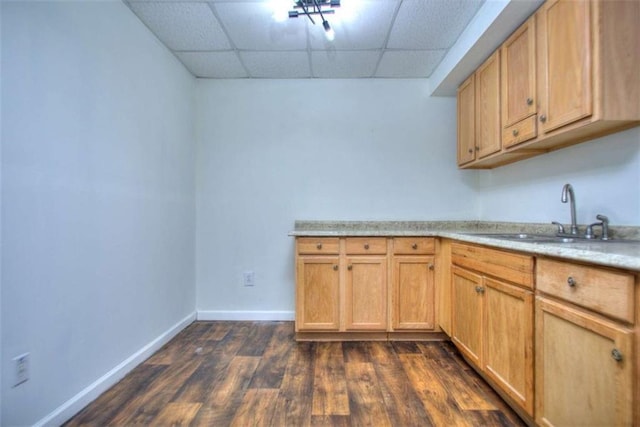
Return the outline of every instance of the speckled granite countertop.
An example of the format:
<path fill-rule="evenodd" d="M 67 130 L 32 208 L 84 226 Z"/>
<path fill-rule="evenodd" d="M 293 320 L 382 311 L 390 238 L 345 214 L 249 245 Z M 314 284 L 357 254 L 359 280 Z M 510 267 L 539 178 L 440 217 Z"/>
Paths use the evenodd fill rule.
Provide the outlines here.
<path fill-rule="evenodd" d="M 586 262 L 607 266 L 640 271 L 640 228 L 636 227 L 611 227 L 611 233 L 615 240 L 606 242 L 596 241 L 582 241 L 578 243 L 534 243 L 502 239 L 473 234 L 488 233 L 534 233 L 555 234 L 555 227 L 549 224 L 513 223 L 472 221 L 296 221 L 294 230 L 289 233 L 290 236 L 340 237 L 347 236 L 431 236 L 447 238 L 501 248 Z M 636 242 L 622 241 L 627 239 L 639 240 Z"/>

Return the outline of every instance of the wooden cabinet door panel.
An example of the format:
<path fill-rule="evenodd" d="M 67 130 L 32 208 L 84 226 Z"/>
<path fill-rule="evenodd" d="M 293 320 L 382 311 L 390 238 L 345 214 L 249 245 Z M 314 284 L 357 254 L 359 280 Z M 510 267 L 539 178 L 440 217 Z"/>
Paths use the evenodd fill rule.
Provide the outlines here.
<path fill-rule="evenodd" d="M 477 157 L 482 158 L 501 150 L 501 129 L 500 106 L 500 51 L 498 50 L 476 71 L 476 137 Z"/>
<path fill-rule="evenodd" d="M 538 424 L 551 426 L 572 425 L 632 425 L 632 374 L 634 359 L 632 344 L 633 332 L 612 322 L 591 314 L 545 298 L 536 298 L 536 420 Z"/>
<path fill-rule="evenodd" d="M 299 257 L 297 262 L 296 323 L 296 330 L 325 330 L 330 331 L 339 329 L 339 257 Z"/>
<path fill-rule="evenodd" d="M 482 321 L 483 317 L 482 306 L 482 293 L 478 291 L 482 286 L 482 277 L 463 269 L 453 266 L 452 269 L 452 298 L 453 302 L 452 331 L 453 332 L 452 339 L 461 351 L 474 363 L 481 368 L 482 346 Z"/>
<path fill-rule="evenodd" d="M 533 416 L 533 325 L 534 303 L 533 293 L 524 289 L 490 279 L 485 279 L 484 312 L 485 327 L 484 342 L 484 369 L 488 376 L 492 379 L 529 414 Z"/>
<path fill-rule="evenodd" d="M 386 330 L 387 326 L 387 257 L 347 257 L 347 273 L 345 287 L 346 292 L 345 297 L 345 329 L 350 330 Z"/>
<path fill-rule="evenodd" d="M 553 0 L 545 3 L 539 13 L 539 52 L 538 56 L 541 99 L 541 105 L 539 113 L 541 129 L 544 133 L 577 121 L 592 114 L 592 62 L 591 19 L 591 1 L 577 1 Z"/>
<path fill-rule="evenodd" d="M 465 164 L 475 159 L 475 122 L 476 118 L 475 105 L 475 91 L 474 74 L 459 87 L 457 95 L 457 120 L 458 142 L 457 146 L 458 150 L 457 157 L 459 165 Z"/>
<path fill-rule="evenodd" d="M 393 267 L 393 328 L 397 330 L 404 329 L 410 330 L 421 329 L 435 329 L 435 305 L 434 256 L 409 257 L 395 257 Z"/>

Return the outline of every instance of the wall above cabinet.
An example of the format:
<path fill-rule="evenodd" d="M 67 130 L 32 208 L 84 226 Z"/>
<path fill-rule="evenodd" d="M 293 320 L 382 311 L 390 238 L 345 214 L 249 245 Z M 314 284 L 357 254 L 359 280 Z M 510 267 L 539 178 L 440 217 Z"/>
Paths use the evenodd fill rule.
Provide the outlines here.
<path fill-rule="evenodd" d="M 485 169 L 507 164 L 639 125 L 640 119 L 640 56 L 636 41 L 640 39 L 640 27 L 636 24 L 640 18 L 640 2 L 610 1 L 597 0 L 589 1 L 548 0 L 519 28 L 502 45 L 458 90 L 458 165 L 462 168 Z M 487 83 L 483 73 L 495 58 L 500 59 L 499 90 L 479 90 L 479 82 Z M 500 123 L 500 134 L 486 132 L 496 121 Z M 502 107 L 496 109 L 496 102 Z"/>

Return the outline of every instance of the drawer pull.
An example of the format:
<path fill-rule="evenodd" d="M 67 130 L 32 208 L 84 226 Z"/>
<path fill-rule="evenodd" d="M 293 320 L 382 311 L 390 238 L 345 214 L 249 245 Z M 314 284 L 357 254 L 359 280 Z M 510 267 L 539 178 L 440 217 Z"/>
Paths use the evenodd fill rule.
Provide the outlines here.
<path fill-rule="evenodd" d="M 541 115 L 539 118 L 540 122 L 545 123 L 547 119 L 546 115 Z"/>
<path fill-rule="evenodd" d="M 485 289 L 484 288 L 480 286 L 476 286 L 475 289 L 477 293 L 484 293 Z"/>
<path fill-rule="evenodd" d="M 434 264 L 430 263 L 428 266 L 429 271 L 430 270 L 434 270 Z"/>
<path fill-rule="evenodd" d="M 413 243 L 415 244 L 412 244 L 412 248 L 413 250 L 417 250 L 418 246 L 417 243 Z"/>
<path fill-rule="evenodd" d="M 334 271 L 338 271 L 338 267 L 339 269 L 338 265 L 334 265 L 333 268 Z"/>
<path fill-rule="evenodd" d="M 353 266 L 352 265 L 348 265 L 348 267 L 347 267 L 350 272 L 353 268 Z"/>
<path fill-rule="evenodd" d="M 571 287 L 575 287 L 577 283 L 575 279 L 573 277 L 569 276 L 567 279 L 567 284 Z"/>
<path fill-rule="evenodd" d="M 614 360 L 618 362 L 622 361 L 623 357 L 621 352 L 617 349 L 614 348 L 611 352 L 611 355 Z"/>
<path fill-rule="evenodd" d="M 512 133 L 515 138 L 516 135 L 517 137 L 519 133 L 518 129 L 514 129 L 512 132 Z"/>
<path fill-rule="evenodd" d="M 317 249 L 320 250 L 322 249 L 322 244 L 320 243 L 319 242 L 316 246 Z"/>
<path fill-rule="evenodd" d="M 367 250 L 370 248 L 369 244 L 368 243 L 364 245 L 364 249 Z"/>
<path fill-rule="evenodd" d="M 527 105 L 532 105 L 533 103 L 533 99 L 531 98 L 527 98 L 526 101 Z"/>

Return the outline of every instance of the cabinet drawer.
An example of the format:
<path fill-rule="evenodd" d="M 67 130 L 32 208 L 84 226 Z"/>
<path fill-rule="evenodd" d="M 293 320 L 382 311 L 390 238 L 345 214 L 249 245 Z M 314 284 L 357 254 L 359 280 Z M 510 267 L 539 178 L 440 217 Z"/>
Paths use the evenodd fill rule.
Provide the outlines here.
<path fill-rule="evenodd" d="M 402 238 L 395 238 L 393 252 L 394 254 L 411 255 L 413 254 L 418 255 L 435 254 L 435 239 L 426 237 L 404 237 Z"/>
<path fill-rule="evenodd" d="M 536 267 L 537 289 L 548 294 L 608 316 L 633 323 L 634 319 L 634 276 L 630 273 L 545 259 L 539 259 Z"/>
<path fill-rule="evenodd" d="M 533 289 L 534 260 L 532 256 L 502 251 L 479 246 L 453 243 L 452 246 L 452 262 L 453 264 L 473 270 L 520 285 Z"/>
<path fill-rule="evenodd" d="M 534 115 L 502 130 L 502 142 L 504 147 L 507 148 L 532 139 L 537 136 L 537 124 L 536 120 L 537 116 Z"/>
<path fill-rule="evenodd" d="M 303 254 L 307 255 L 312 254 L 333 254 L 331 255 L 339 254 L 339 238 L 327 238 L 323 237 L 319 238 L 307 237 L 300 237 L 296 239 L 297 245 L 297 250 L 298 254 Z"/>
<path fill-rule="evenodd" d="M 387 245 L 386 238 L 359 238 L 361 237 L 346 238 L 346 254 L 351 255 L 358 254 L 356 255 L 367 254 L 387 254 Z"/>

